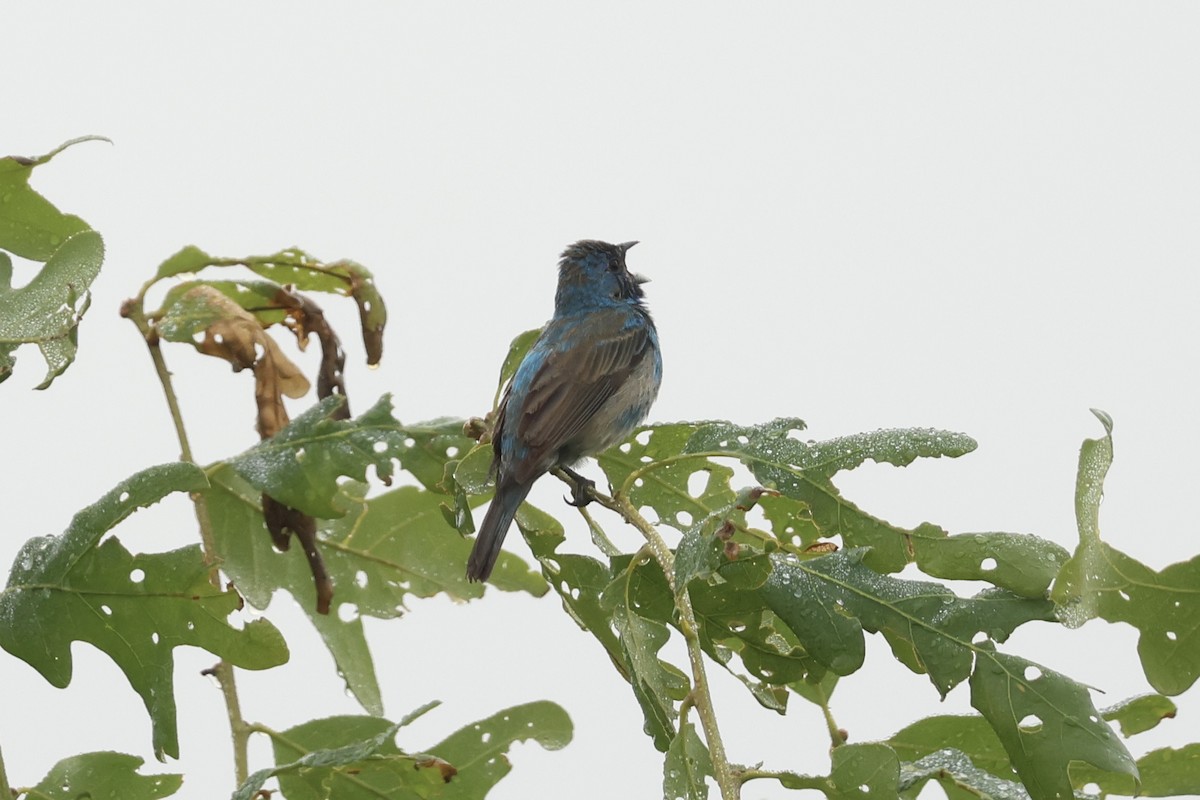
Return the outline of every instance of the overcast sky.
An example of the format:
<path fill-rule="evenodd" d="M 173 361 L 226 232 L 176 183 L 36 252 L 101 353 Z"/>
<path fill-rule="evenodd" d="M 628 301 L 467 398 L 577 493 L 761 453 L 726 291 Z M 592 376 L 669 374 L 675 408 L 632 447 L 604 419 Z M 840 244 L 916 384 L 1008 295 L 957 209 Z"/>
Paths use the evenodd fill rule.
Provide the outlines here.
<path fill-rule="evenodd" d="M 72 148 L 34 174 L 38 190 L 103 233 L 109 251 L 72 369 L 43 394 L 37 351 L 22 349 L 15 376 L 0 388 L 0 564 L 7 565 L 27 537 L 62 531 L 74 513 L 135 471 L 179 454 L 145 348 L 116 310 L 166 256 L 188 243 L 231 257 L 299 245 L 326 259 L 352 258 L 373 269 L 392 313 L 382 369 L 368 372 L 351 340 L 347 385 L 359 408 L 391 391 L 402 421 L 485 412 L 509 338 L 549 317 L 558 252 L 575 239 L 640 240 L 629 266 L 653 278 L 646 291 L 664 343 L 665 381 L 651 420 L 803 416 L 818 439 L 884 427 L 935 426 L 970 433 L 981 447 L 961 460 L 862 469 L 838 482 L 865 509 L 905 526 L 929 520 L 956 532 L 1003 530 L 1036 534 L 1074 547 L 1073 484 L 1079 442 L 1103 432 L 1087 409 L 1098 406 L 1114 416 L 1116 456 L 1101 520 L 1105 539 L 1156 569 L 1196 554 L 1197 353 L 1200 238 L 1200 7 L 1178 3 L 901 4 L 525 3 L 521 4 L 17 3 L 6 4 L 0 152 L 35 156 L 84 133 L 114 140 Z M 476 605 L 417 600 L 404 620 L 367 625 L 391 718 L 435 698 L 445 701 L 400 740 L 413 749 L 507 705 L 547 698 L 566 706 L 576 725 L 576 742 L 555 754 L 524 745 L 492 797 L 656 797 L 662 771 L 629 688 L 553 600 L 493 593 Z M 77 645 L 74 683 L 60 692 L 20 661 L 0 654 L 0 741 L 13 785 L 34 784 L 59 757 L 107 748 L 151 757 L 149 719 L 117 668 L 91 647 Z M 279 729 L 328 713 L 356 713 L 315 633 L 288 596 L 269 608 L 294 652 L 287 667 L 241 679 L 246 716 Z M 1149 690 L 1136 662 L 1134 631 L 1096 621 L 1077 631 L 1030 624 L 1004 646 L 1105 691 L 1098 707 Z M 871 642 L 867 668 L 838 687 L 833 711 L 854 742 L 885 737 L 921 714 L 967 710 L 965 685 L 937 707 L 935 690 Z M 733 760 L 810 771 L 828 768 L 819 713 L 796 697 L 786 719 L 767 714 L 714 669 L 726 743 Z M 200 460 L 235 454 L 255 440 L 248 376 L 178 347 L 167 349 Z M 186 798 L 226 797 L 232 774 L 223 704 L 202 670 L 214 657 L 178 649 L 176 679 Z M 180 497 L 134 517 L 117 532 L 131 549 L 161 550 L 196 540 L 189 507 Z M 1200 702 L 1184 696 L 1179 717 L 1130 742 L 1133 751 L 1200 740 Z M 353 330 L 352 309 L 325 302 L 338 325 Z M 547 484 L 532 499 L 553 508 L 563 490 Z M 783 797 L 777 787 L 757 781 L 746 798 Z M 590 553 L 585 533 L 574 528 L 571 548 Z M 255 743 L 255 767 L 267 765 L 266 743 Z"/>

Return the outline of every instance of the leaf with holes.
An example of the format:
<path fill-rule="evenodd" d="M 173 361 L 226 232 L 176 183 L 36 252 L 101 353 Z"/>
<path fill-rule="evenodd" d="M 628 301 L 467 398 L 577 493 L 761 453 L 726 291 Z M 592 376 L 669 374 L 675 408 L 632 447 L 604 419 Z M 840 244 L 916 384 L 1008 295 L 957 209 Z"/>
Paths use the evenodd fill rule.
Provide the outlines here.
<path fill-rule="evenodd" d="M 486 585 L 466 581 L 464 566 L 472 545 L 444 522 L 439 507 L 443 496 L 407 485 L 364 501 L 365 484 L 348 483 L 340 487 L 341 503 L 350 510 L 343 518 L 323 523 L 316 541 L 335 586 L 333 615 L 316 614 L 312 601 L 312 577 L 303 554 L 296 549 L 281 553 L 272 548 L 259 508 L 259 492 L 226 465 L 211 471 L 212 488 L 207 494 L 217 549 L 223 568 L 253 607 L 266 608 L 276 590 L 283 589 L 295 597 L 323 638 L 350 690 L 368 711 L 380 714 L 382 707 L 376 675 L 360 619 L 365 616 L 386 619 L 402 615 L 407 596 L 428 597 L 441 593 L 456 600 L 474 599 L 483 595 Z M 526 591 L 538 597 L 546 592 L 546 584 L 515 555 L 503 552 L 489 584 L 506 591 Z"/>
<path fill-rule="evenodd" d="M 362 333 L 368 364 L 378 364 L 382 354 L 382 335 L 387 319 L 386 308 L 370 271 L 362 265 L 349 260 L 324 262 L 297 248 L 292 248 L 272 255 L 248 257 L 238 261 L 252 271 L 278 284 L 295 286 L 297 290 L 332 293 L 353 298 L 358 306 Z"/>
<path fill-rule="evenodd" d="M 824 537 L 840 535 L 846 547 L 871 547 L 866 564 L 879 572 L 897 572 L 914 558 L 914 548 L 919 548 L 918 533 L 895 526 L 866 513 L 842 497 L 830 479 L 838 472 L 856 467 L 869 460 L 905 467 L 917 458 L 958 457 L 974 450 L 977 444 L 966 435 L 931 429 L 884 430 L 818 442 L 802 442 L 797 435 L 805 423 L 795 418 L 783 418 L 758 426 L 746 427 L 718 421 L 699 425 L 684 447 L 686 453 L 713 455 L 719 453 L 740 459 L 765 486 L 776 489 L 809 510 L 803 522 L 811 521 Z M 801 529 L 801 540 L 812 537 L 810 533 Z"/>
<path fill-rule="evenodd" d="M 696 426 L 685 423 L 643 427 L 628 441 L 599 455 L 596 459 L 613 487 L 626 495 L 635 507 L 652 506 L 661 522 L 684 532 L 695 523 L 730 512 L 737 497 L 730 486 L 733 470 L 703 457 L 678 458 L 684 445 L 693 435 Z"/>
<path fill-rule="evenodd" d="M 1069 800 L 1074 794 L 1067 768 L 1072 761 L 1083 761 L 1108 772 L 1121 773 L 1137 778 L 1138 770 L 1132 757 L 1093 706 L 1086 687 L 1061 674 L 1018 657 L 980 648 L 970 682 L 972 706 L 979 710 L 997 734 L 1021 780 L 1034 800 Z"/>
<path fill-rule="evenodd" d="M 564 542 L 565 536 L 561 522 L 527 502 L 518 509 L 516 521 L 527 543 L 540 564 L 544 578 L 559 596 L 564 610 L 580 627 L 593 635 L 605 649 L 617 670 L 626 680 L 630 680 L 630 674 L 625 664 L 625 654 L 611 623 L 612 613 L 602 605 L 602 594 L 614 578 L 608 566 L 593 558 L 582 555 L 557 553 L 557 547 Z"/>
<path fill-rule="evenodd" d="M 151 715 L 155 754 L 178 757 L 172 665 L 174 648 L 183 645 L 201 647 L 236 665 L 250 669 L 264 669 L 285 663 L 289 654 L 280 633 L 264 618 L 247 623 L 241 631 L 230 626 L 225 619 L 242 605 L 237 592 L 219 590 L 208 581 L 209 568 L 197 546 L 164 553 L 133 555 L 113 536 L 97 544 L 109 530 L 140 507 L 149 506 L 175 491 L 200 491 L 208 485 L 202 472 L 192 464 L 176 463 L 148 469 L 124 481 L 97 502 L 77 514 L 64 535 L 31 538 L 16 557 L 6 590 L 0 595 L 0 645 L 38 670 L 53 685 L 64 688 L 72 678 L 71 643 L 85 640 L 111 657 L 125 674 Z"/>
<path fill-rule="evenodd" d="M 678 733 L 672 741 L 667 751 L 664 763 L 663 797 L 675 800 L 707 800 L 709 794 L 705 779 L 713 777 L 713 767 L 708 749 L 690 722 L 682 722 Z"/>
<path fill-rule="evenodd" d="M 410 755 L 398 749 L 394 742 L 397 731 L 439 704 L 432 701 L 394 724 L 378 718 L 338 717 L 312 721 L 272 736 L 276 766 L 259 770 L 248 778 L 233 795 L 233 800 L 253 800 L 261 796 L 260 789 L 269 778 L 278 777 L 281 788 L 288 798 L 375 798 L 382 796 L 395 797 L 402 791 L 407 796 L 424 796 L 453 777 L 455 769 L 439 759 L 423 755 Z"/>
<path fill-rule="evenodd" d="M 26 796 L 40 800 L 78 800 L 83 797 L 92 800 L 158 800 L 175 794 L 182 785 L 183 776 L 178 774 L 145 775 L 138 772 L 145 760 L 135 756 L 112 752 L 96 752 L 82 754 L 61 760 L 49 772 Z"/>
<path fill-rule="evenodd" d="M 832 770 L 828 782 L 830 788 L 824 791 L 829 800 L 891 800 L 897 797 L 900 766 L 897 754 L 884 744 L 844 744 L 832 750 Z"/>
<path fill-rule="evenodd" d="M 1076 513 L 1080 543 L 1069 561 L 1062 568 L 1051 596 L 1060 606 L 1060 620 L 1072 628 L 1098 616 L 1109 622 L 1123 622 L 1139 629 L 1138 653 L 1148 682 L 1156 691 L 1168 695 L 1179 695 L 1193 685 L 1200 676 L 1200 602 L 1196 601 L 1196 587 L 1200 585 L 1200 556 L 1168 566 L 1159 573 L 1099 540 L 1099 511 L 1105 477 L 1113 459 L 1111 418 L 1101 412 L 1095 412 L 1107 432 L 1101 439 L 1086 439 L 1081 449 L 1076 488 Z"/>
<path fill-rule="evenodd" d="M 372 464 L 381 480 L 389 483 L 393 470 L 393 459 L 403 459 L 409 436 L 401 424 L 392 416 L 390 395 L 384 395 L 372 408 L 354 420 L 334 420 L 331 415 L 345 400 L 339 396 L 330 397 L 303 413 L 277 434 L 225 462 L 256 488 L 284 504 L 316 517 L 327 519 L 341 517 L 349 510 L 338 490 L 339 478 L 348 477 L 365 482 L 367 469 Z"/>
<path fill-rule="evenodd" d="M 536 701 L 508 708 L 480 721 L 465 726 L 428 750 L 433 755 L 458 766 L 458 773 L 451 782 L 454 800 L 481 800 L 512 769 L 507 754 L 513 744 L 532 740 L 551 751 L 561 749 L 572 741 L 573 726 L 565 710 L 550 701 Z"/>
<path fill-rule="evenodd" d="M 74 361 L 77 347 L 77 328 L 90 303 L 89 287 L 99 272 L 104 258 L 104 245 L 98 232 L 85 230 L 68 238 L 50 254 L 44 266 L 25 286 L 14 290 L 11 285 L 12 265 L 8 256 L 0 251 L 0 382 L 11 373 L 14 360 L 10 353 L 22 344 L 37 344 L 49 368 L 45 378 L 37 388 L 44 389 Z"/>
<path fill-rule="evenodd" d="M 283 322 L 287 313 L 277 300 L 282 287 L 269 281 L 225 280 L 189 281 L 172 286 L 163 299 L 162 307 L 148 316 L 153 319 L 161 337 L 169 341 L 192 343 L 220 316 L 209 304 L 199 303 L 192 299 L 197 287 L 204 287 L 220 295 L 254 317 L 263 328 Z"/>
<path fill-rule="evenodd" d="M 665 753 L 676 734 L 674 722 L 678 715 L 675 704 L 688 694 L 690 684 L 685 674 L 673 665 L 659 658 L 658 654 L 669 638 L 671 632 L 666 625 L 653 618 L 654 612 L 644 608 L 640 588 L 642 573 L 632 567 L 632 561 L 629 567 L 614 571 L 616 575 L 602 596 L 602 605 L 611 615 L 612 623 L 616 630 L 631 685 L 645 717 L 644 731 L 652 738 L 657 749 Z"/>
<path fill-rule="evenodd" d="M 971 598 L 960 598 L 940 584 L 902 580 L 878 574 L 864 565 L 864 551 L 856 548 L 805 561 L 789 556 L 775 556 L 773 573 L 761 590 L 767 605 L 794 631 L 807 652 L 836 673 L 846 675 L 860 667 L 865 653 L 862 630 L 882 633 L 898 659 L 915 672 L 927 673 L 942 697 L 970 674 L 975 647 L 971 642 L 981 635 L 1002 643 L 1017 626 L 1033 620 L 1053 620 L 1053 606 L 1048 601 L 1025 598 L 992 587 Z"/>
<path fill-rule="evenodd" d="M 1071 771 L 1072 784 L 1079 790 L 1093 783 L 1103 792 L 1117 795 L 1147 797 L 1200 796 L 1200 743 L 1192 743 L 1179 748 L 1164 748 L 1151 751 L 1136 762 L 1141 781 L 1136 781 L 1131 776 L 1102 771 L 1085 764 L 1074 766 Z"/>

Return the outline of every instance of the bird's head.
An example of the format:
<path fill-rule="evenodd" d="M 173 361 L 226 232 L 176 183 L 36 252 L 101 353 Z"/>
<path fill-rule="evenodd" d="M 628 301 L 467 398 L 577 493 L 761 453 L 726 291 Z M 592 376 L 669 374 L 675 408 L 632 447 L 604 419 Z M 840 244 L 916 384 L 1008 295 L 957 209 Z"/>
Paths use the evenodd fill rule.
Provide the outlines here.
<path fill-rule="evenodd" d="M 633 241 L 620 244 L 614 244 L 593 240 L 581 240 L 567 247 L 562 254 L 559 264 L 558 304 L 578 305 L 601 304 L 612 302 L 639 302 L 644 294 L 641 286 L 649 280 L 629 271 L 626 265 L 626 252 L 638 242 Z"/>

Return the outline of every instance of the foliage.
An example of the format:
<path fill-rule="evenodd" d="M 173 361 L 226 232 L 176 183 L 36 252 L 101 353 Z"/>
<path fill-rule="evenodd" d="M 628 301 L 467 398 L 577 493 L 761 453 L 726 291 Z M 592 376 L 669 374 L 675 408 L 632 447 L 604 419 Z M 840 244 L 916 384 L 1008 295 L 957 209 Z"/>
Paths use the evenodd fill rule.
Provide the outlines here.
<path fill-rule="evenodd" d="M 564 520 L 527 504 L 516 518 L 537 564 L 503 553 L 490 584 L 499 590 L 556 595 L 565 612 L 594 638 L 641 710 L 649 743 L 664 754 L 662 794 L 672 798 L 737 797 L 746 782 L 773 779 L 786 788 L 816 790 L 831 799 L 912 797 L 933 780 L 951 797 L 1064 799 L 1092 784 L 1107 792 L 1171 796 L 1200 790 L 1200 743 L 1132 756 L 1123 742 L 1177 713 L 1170 696 L 1189 690 L 1200 675 L 1199 558 L 1156 572 L 1100 541 L 1097 518 L 1104 477 L 1112 461 L 1111 419 L 1098 412 L 1105 435 L 1082 446 L 1076 494 L 1079 541 L 1074 553 L 1034 535 L 1004 532 L 952 533 L 930 523 L 904 529 L 843 498 L 835 478 L 869 461 L 905 466 L 920 458 L 959 458 L 976 448 L 965 434 L 929 429 L 886 430 L 817 442 L 804 439 L 804 422 L 786 417 L 750 427 L 712 420 L 648 426 L 597 459 L 611 487 L 582 512 L 598 553 L 563 553 Z M 474 511 L 490 497 L 491 417 L 402 423 L 386 396 L 352 414 L 341 341 L 312 294 L 354 300 L 366 362 L 378 363 L 388 314 L 371 272 L 350 260 L 326 262 L 293 247 L 267 256 L 217 257 L 191 245 L 165 260 L 121 311 L 142 335 L 168 399 L 184 459 L 139 471 L 78 513 L 63 534 L 35 536 L 20 550 L 0 597 L 0 645 L 58 687 L 72 680 L 72 642 L 89 642 L 114 661 L 146 706 L 155 756 L 180 755 L 172 672 L 174 647 L 197 646 L 217 656 L 235 745 L 237 799 L 274 791 L 287 798 L 356 797 L 482 798 L 512 769 L 506 755 L 514 743 L 533 739 L 549 750 L 567 745 L 573 729 L 564 709 L 541 700 L 494 713 L 421 750 L 397 743 L 433 702 L 395 723 L 387 721 L 362 618 L 395 619 L 414 599 L 438 596 L 475 603 L 488 591 L 464 578 Z M 27 186 L 29 175 L 45 158 L 0 160 L 6 207 L 0 218 L 0 248 L 46 265 L 22 289 L 10 289 L 11 258 L 0 252 L 0 379 L 9 374 L 16 345 L 36 342 L 51 365 L 47 383 L 73 359 L 77 323 L 102 254 L 99 236 L 76 217 L 62 214 Z M 243 603 L 266 612 L 279 589 L 304 607 L 350 692 L 369 715 L 313 720 L 281 732 L 241 718 L 228 670 L 273 668 L 288 659 L 287 644 L 267 617 L 247 620 Z M 1013 632 L 1031 621 L 1075 627 L 1095 616 L 1137 628 L 1142 668 L 1156 692 L 1098 711 L 1088 686 L 1004 648 Z M 902 665 L 931 683 L 931 701 L 965 683 L 977 715 L 922 718 L 882 742 L 847 743 L 831 712 L 839 680 L 864 666 L 867 634 L 879 634 Z M 794 702 L 817 705 L 828 723 L 831 752 L 827 774 L 805 775 L 729 763 L 705 675 L 715 667 L 735 675 L 761 713 L 786 714 Z M 253 405 L 259 441 L 206 465 L 195 464 L 166 361 L 194 351 L 254 373 Z M 37 786 L 16 789 L 17 797 L 167 797 L 179 788 L 180 775 L 143 775 L 137 756 L 94 752 L 62 760 Z M 131 553 L 119 539 L 122 520 L 177 492 L 197 506 L 198 544 L 167 552 Z M 647 539 L 640 551 L 621 552 L 604 530 L 617 522 L 632 525 Z M 303 375 L 284 343 L 304 347 L 314 336 L 322 353 L 315 376 Z M 250 772 L 245 741 L 253 734 L 270 738 L 274 762 Z M 496 397 L 535 336 L 518 336 L 502 366 Z M 315 389 L 316 402 L 293 420 L 283 403 Z M 962 596 L 938 580 L 975 581 L 974 595 Z M 672 639 L 685 645 L 687 663 L 674 663 Z M 661 528 L 675 529 L 679 545 L 667 547 Z M 369 489 L 371 473 L 388 489 Z M 0 761 L 0 794 L 8 782 Z"/>

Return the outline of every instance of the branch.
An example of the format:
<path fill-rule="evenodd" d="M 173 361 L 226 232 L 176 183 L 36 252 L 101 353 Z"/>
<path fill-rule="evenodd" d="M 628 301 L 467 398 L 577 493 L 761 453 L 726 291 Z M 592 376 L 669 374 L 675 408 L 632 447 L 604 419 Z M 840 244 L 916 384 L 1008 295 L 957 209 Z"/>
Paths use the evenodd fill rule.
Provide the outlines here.
<path fill-rule="evenodd" d="M 676 590 L 673 553 L 652 524 L 642 516 L 625 495 L 618 492 L 612 497 L 596 491 L 592 486 L 577 487 L 601 505 L 615 512 L 642 533 L 652 554 L 660 566 L 676 598 L 676 606 L 680 616 L 679 628 L 685 639 L 693 678 L 693 687 L 689 696 L 701 721 L 714 769 L 714 776 L 720 789 L 722 800 L 739 800 L 741 781 L 729 764 L 713 707 L 698 631 L 698 625 L 688 592 Z M 553 473 L 573 487 L 578 485 L 565 473 L 557 468 Z"/>
<path fill-rule="evenodd" d="M 158 333 L 148 322 L 142 306 L 145 287 L 137 299 L 127 300 L 121 308 L 121 314 L 135 324 L 146 343 L 169 409 L 180 446 L 181 460 L 196 464 L 191 448 L 169 370 L 162 355 Z M 212 669 L 204 671 L 214 676 L 220 684 L 229 720 L 233 744 L 236 786 L 248 779 L 248 741 L 250 731 L 241 713 L 233 666 L 221 660 Z M 216 549 L 214 531 L 205 494 L 197 492 L 191 494 L 199 529 L 204 560 L 209 567 L 209 581 L 220 589 L 219 563 L 220 557 Z"/>

